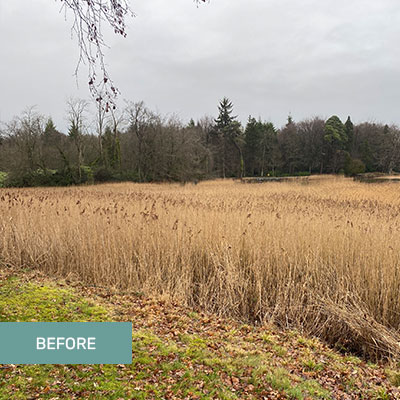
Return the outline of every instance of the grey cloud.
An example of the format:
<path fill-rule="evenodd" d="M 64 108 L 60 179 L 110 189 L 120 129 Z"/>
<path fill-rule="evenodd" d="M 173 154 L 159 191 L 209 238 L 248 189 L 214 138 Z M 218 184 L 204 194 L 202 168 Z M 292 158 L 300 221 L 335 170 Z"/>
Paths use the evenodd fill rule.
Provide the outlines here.
<path fill-rule="evenodd" d="M 198 118 L 205 114 L 215 114 L 218 100 L 224 96 L 230 96 L 243 123 L 249 114 L 269 119 L 280 127 L 290 110 L 297 120 L 317 114 L 328 117 L 335 112 L 345 119 L 349 113 L 358 121 L 372 119 L 400 124 L 400 116 L 396 106 L 400 100 L 398 91 L 400 64 L 400 56 L 397 44 L 400 37 L 400 3 L 396 0 L 352 0 L 303 0 L 254 0 L 250 2 L 235 0 L 214 0 L 197 8 L 191 0 L 177 0 L 173 2 L 156 0 L 131 3 L 137 15 L 129 24 L 129 36 L 124 40 L 107 33 L 106 38 L 111 48 L 106 52 L 109 68 L 116 83 L 122 92 L 121 99 L 144 100 L 148 105 L 166 113 L 177 112 L 183 119 Z M 70 38 L 70 19 L 65 22 L 59 12 L 60 4 L 51 0 L 0 0 L 0 45 L 2 56 L 0 67 L 1 84 L 0 119 L 7 120 L 29 105 L 38 104 L 40 111 L 53 115 L 58 125 L 65 129 L 64 113 L 66 97 L 73 96 L 88 97 L 85 66 L 81 66 L 78 90 L 73 75 L 78 55 L 75 41 Z"/>

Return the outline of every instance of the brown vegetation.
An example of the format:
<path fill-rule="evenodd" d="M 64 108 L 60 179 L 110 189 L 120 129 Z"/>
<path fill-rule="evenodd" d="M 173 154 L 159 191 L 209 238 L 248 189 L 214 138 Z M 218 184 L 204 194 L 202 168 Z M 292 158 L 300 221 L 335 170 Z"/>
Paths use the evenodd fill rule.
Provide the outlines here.
<path fill-rule="evenodd" d="M 203 182 L 197 185 L 147 184 L 114 184 L 86 187 L 41 189 L 0 189 L 0 262 L 5 265 L 36 267 L 50 274 L 77 278 L 89 284 L 110 286 L 169 297 L 187 305 L 257 323 L 268 321 L 286 327 L 293 327 L 321 337 L 330 343 L 361 353 L 369 357 L 400 356 L 400 292 L 400 206 L 399 187 L 394 184 L 364 184 L 343 178 L 327 177 L 312 177 L 308 181 L 290 182 L 273 182 L 257 185 L 248 185 L 230 181 Z"/>

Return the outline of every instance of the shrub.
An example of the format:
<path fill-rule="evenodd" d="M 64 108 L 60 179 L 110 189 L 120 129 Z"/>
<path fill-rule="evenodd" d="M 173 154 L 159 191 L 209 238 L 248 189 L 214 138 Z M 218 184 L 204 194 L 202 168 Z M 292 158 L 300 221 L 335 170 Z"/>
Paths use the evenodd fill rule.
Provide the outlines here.
<path fill-rule="evenodd" d="M 92 168 L 89 166 L 83 165 L 85 166 L 81 166 L 81 176 L 79 184 L 80 183 L 93 183 L 94 181 L 94 174 Z"/>
<path fill-rule="evenodd" d="M 4 182 L 4 186 L 9 187 L 26 187 L 49 186 L 67 186 L 84 183 L 93 183 L 93 173 L 91 168 L 87 166 L 83 166 L 81 169 L 81 177 L 79 177 L 79 169 L 76 167 L 60 170 L 38 169 L 34 171 L 14 171 L 8 174 Z"/>
<path fill-rule="evenodd" d="M 94 180 L 97 182 L 107 182 L 115 180 L 112 171 L 104 167 L 97 169 L 94 174 Z"/>
<path fill-rule="evenodd" d="M 346 161 L 345 166 L 344 172 L 346 176 L 351 176 L 353 177 L 357 175 L 365 172 L 366 168 L 365 164 L 361 160 L 357 159 L 353 159 L 349 157 Z"/>

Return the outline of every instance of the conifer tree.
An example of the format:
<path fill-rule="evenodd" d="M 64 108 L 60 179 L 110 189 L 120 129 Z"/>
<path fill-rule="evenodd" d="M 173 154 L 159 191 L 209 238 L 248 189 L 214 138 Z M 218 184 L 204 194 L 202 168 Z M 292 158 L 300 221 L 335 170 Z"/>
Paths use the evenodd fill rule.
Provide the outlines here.
<path fill-rule="evenodd" d="M 239 173 L 241 177 L 243 176 L 244 164 L 242 152 L 242 148 L 244 143 L 240 123 L 236 120 L 237 116 L 232 116 L 233 110 L 232 102 L 228 98 L 224 97 L 218 106 L 219 114 L 215 120 L 214 133 L 217 149 L 217 155 L 220 160 L 222 176 L 224 178 L 228 175 L 235 175 L 233 164 L 239 165 Z M 236 159 L 240 157 L 236 163 Z"/>
<path fill-rule="evenodd" d="M 331 171 L 335 173 L 339 170 L 341 158 L 343 158 L 347 146 L 348 138 L 346 132 L 346 127 L 336 115 L 334 115 L 327 120 L 325 124 L 324 132 L 325 152 L 327 159 L 327 164 L 331 164 Z M 344 163 L 345 159 L 342 160 Z"/>
<path fill-rule="evenodd" d="M 351 154 L 353 141 L 354 133 L 354 126 L 351 120 L 350 116 L 349 115 L 345 123 L 345 130 L 347 137 L 347 149 Z"/>

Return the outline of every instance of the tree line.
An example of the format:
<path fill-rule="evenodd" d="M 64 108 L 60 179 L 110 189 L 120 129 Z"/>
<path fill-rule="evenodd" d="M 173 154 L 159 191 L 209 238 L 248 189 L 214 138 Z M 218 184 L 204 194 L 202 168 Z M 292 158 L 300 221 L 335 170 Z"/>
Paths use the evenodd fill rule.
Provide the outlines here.
<path fill-rule="evenodd" d="M 349 116 L 344 123 L 335 115 L 326 120 L 316 117 L 296 122 L 290 115 L 286 124 L 278 130 L 272 123 L 250 116 L 244 127 L 234 115 L 232 101 L 223 97 L 218 106 L 217 118 L 205 117 L 185 124 L 175 116 L 167 117 L 151 110 L 142 102 L 129 102 L 124 109 L 107 108 L 97 101 L 95 116 L 89 114 L 89 103 L 83 100 L 70 100 L 67 105 L 68 132 L 60 132 L 50 118 L 45 118 L 32 107 L 2 126 L 0 133 L 0 185 L 11 186 L 65 185 L 89 182 L 122 181 L 128 180 L 140 182 L 175 181 L 197 181 L 203 179 L 222 177 L 301 175 L 316 173 L 343 173 L 349 176 L 364 172 L 385 172 L 400 171 L 400 131 L 398 126 L 367 122 L 354 125 Z"/>

